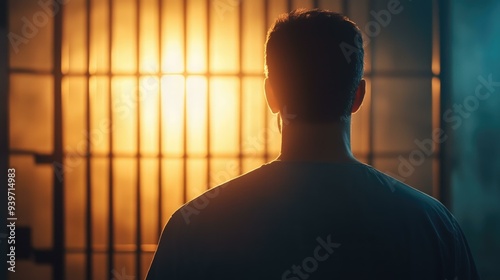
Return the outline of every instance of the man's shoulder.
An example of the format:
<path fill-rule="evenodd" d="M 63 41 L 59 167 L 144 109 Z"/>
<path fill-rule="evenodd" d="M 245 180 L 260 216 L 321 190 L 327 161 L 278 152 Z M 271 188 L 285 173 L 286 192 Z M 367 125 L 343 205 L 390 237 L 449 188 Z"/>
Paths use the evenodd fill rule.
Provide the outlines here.
<path fill-rule="evenodd" d="M 186 225 L 191 224 L 200 215 L 205 216 L 217 209 L 223 208 L 227 210 L 241 206 L 241 198 L 245 197 L 248 201 L 250 193 L 255 193 L 256 189 L 269 179 L 265 164 L 246 173 L 219 184 L 212 188 L 204 192 L 195 198 L 187 202 L 176 211 L 173 216 L 177 216 L 177 218 L 184 221 Z"/>
<path fill-rule="evenodd" d="M 309 171 L 302 172 L 299 168 L 286 169 L 284 164 L 267 164 L 211 188 L 178 209 L 175 214 L 180 217 L 189 225 L 199 215 L 206 217 L 219 215 L 223 212 L 227 217 L 231 212 L 236 213 L 240 210 L 261 207 L 263 202 L 270 203 L 288 198 L 301 199 L 300 195 L 296 195 L 297 191 L 294 196 L 290 195 L 291 189 L 305 182 L 304 177 Z M 346 187 L 343 181 L 338 183 L 342 188 L 359 187 L 359 191 L 354 193 L 366 197 L 373 205 L 380 204 L 382 208 L 391 208 L 395 211 L 423 216 L 438 218 L 440 216 L 448 220 L 450 215 L 445 206 L 439 201 L 431 196 L 396 179 L 368 165 L 360 164 L 351 168 L 339 167 L 338 173 L 347 177 L 353 176 L 354 185 Z M 307 186 L 304 186 L 302 191 L 305 193 L 313 187 L 309 181 Z M 331 195 L 327 189 L 323 195 L 327 196 Z M 332 175 L 331 181 L 335 182 L 336 177 Z M 282 171 L 286 171 L 287 176 L 283 176 Z M 327 186 L 334 188 L 339 186 Z M 347 170 L 352 170 L 352 174 Z M 321 193 L 317 197 L 321 198 Z"/>
<path fill-rule="evenodd" d="M 391 193 L 398 197 L 400 199 L 413 201 L 418 202 L 425 204 L 437 205 L 440 207 L 444 206 L 438 200 L 428 194 L 393 177 L 373 167 L 369 166 L 368 167 L 373 177 L 373 181 L 377 181 L 381 185 L 389 189 Z"/>

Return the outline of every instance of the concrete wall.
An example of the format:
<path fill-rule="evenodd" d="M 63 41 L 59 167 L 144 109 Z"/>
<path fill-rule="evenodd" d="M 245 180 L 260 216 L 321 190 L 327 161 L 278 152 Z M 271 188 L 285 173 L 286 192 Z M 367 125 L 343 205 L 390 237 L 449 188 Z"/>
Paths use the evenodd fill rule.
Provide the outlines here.
<path fill-rule="evenodd" d="M 445 144 L 444 164 L 449 203 L 452 211 L 459 221 L 467 237 L 483 279 L 500 279 L 500 71 L 500 1 L 490 0 L 454 0 L 448 2 L 447 19 L 449 34 L 442 34 L 445 46 L 442 50 L 448 69 L 445 83 L 443 111 L 443 123 L 451 137 Z"/>

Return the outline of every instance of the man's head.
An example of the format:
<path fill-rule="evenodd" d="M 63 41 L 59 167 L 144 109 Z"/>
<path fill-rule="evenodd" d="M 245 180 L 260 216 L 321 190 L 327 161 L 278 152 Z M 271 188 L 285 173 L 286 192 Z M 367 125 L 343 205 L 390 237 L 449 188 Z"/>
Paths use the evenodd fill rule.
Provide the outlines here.
<path fill-rule="evenodd" d="M 364 94 L 365 84 L 362 80 L 364 55 L 362 38 L 359 28 L 351 21 L 343 15 L 329 11 L 314 9 L 316 10 L 296 10 L 280 16 L 268 32 L 266 47 L 266 92 L 269 104 L 274 113 L 285 109 L 288 113 L 296 115 L 296 120 L 311 122 L 328 122 L 348 119 L 352 112 L 356 111 L 361 104 Z"/>

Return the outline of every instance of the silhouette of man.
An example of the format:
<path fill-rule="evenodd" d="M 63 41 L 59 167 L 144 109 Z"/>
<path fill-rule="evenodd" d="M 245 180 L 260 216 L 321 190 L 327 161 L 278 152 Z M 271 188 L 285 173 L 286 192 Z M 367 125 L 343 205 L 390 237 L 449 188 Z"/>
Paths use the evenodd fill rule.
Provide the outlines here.
<path fill-rule="evenodd" d="M 282 118 L 282 151 L 277 159 L 211 190 L 180 208 L 170 219 L 164 229 L 148 274 L 147 279 L 287 279 L 291 280 L 324 279 L 479 279 L 478 274 L 465 238 L 456 220 L 441 203 L 429 196 L 402 183 L 355 159 L 350 148 L 350 116 L 360 108 L 365 92 L 365 82 L 362 78 L 363 70 L 363 44 L 359 29 L 352 21 L 337 13 L 321 10 L 296 10 L 278 18 L 268 33 L 266 45 L 266 95 L 269 107 Z"/>

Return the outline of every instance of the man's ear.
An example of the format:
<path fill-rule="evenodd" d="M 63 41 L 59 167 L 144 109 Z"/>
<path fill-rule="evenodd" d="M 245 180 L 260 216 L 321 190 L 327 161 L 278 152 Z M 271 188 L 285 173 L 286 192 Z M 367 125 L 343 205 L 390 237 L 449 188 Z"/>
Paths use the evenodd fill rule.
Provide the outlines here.
<path fill-rule="evenodd" d="M 270 81 L 269 78 L 266 78 L 265 81 L 265 92 L 267 103 L 269 107 L 273 114 L 279 113 L 280 110 L 278 101 L 275 94 L 274 90 Z"/>
<path fill-rule="evenodd" d="M 359 84 L 354 98 L 352 109 L 352 113 L 356 113 L 359 109 L 360 108 L 364 98 L 366 90 L 366 81 L 363 79 L 362 79 Z"/>

